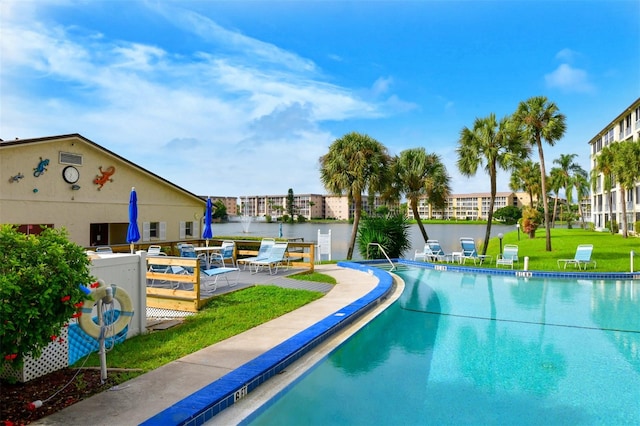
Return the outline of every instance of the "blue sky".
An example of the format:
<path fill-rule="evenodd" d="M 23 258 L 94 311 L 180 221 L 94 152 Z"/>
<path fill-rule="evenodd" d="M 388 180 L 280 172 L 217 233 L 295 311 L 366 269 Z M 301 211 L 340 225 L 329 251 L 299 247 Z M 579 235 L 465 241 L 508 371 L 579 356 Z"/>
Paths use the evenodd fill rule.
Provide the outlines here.
<path fill-rule="evenodd" d="M 589 171 L 589 140 L 640 95 L 640 1 L 626 1 L 269 1 L 1 0 L 0 5 L 0 138 L 6 140 L 78 133 L 198 195 L 234 196 L 297 193 L 326 193 L 320 181 L 318 160 L 333 141 L 351 131 L 363 132 L 383 143 L 392 155 L 419 145 L 440 156 L 447 167 L 455 193 L 488 192 L 488 179 L 482 170 L 469 180 L 457 172 L 455 150 L 461 128 L 494 112 L 499 118 L 514 112 L 519 102 L 533 96 L 546 95 L 567 117 L 567 133 L 554 147 L 545 147 L 547 167 L 561 154 L 578 153 L 578 161 Z M 498 190 L 508 190 L 508 176 L 502 174 Z"/>

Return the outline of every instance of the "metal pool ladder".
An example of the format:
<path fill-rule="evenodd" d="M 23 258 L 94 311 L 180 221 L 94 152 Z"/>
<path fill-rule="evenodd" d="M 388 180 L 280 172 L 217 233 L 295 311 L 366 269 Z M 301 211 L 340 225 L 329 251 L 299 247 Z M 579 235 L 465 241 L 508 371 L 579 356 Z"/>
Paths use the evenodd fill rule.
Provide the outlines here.
<path fill-rule="evenodd" d="M 387 260 L 391 266 L 391 269 L 388 271 L 393 271 L 395 268 L 395 266 L 391 260 L 382 246 L 378 243 L 369 243 L 367 247 L 367 259 L 369 259 L 369 246 L 377 246 L 379 249 L 384 255 Z"/>

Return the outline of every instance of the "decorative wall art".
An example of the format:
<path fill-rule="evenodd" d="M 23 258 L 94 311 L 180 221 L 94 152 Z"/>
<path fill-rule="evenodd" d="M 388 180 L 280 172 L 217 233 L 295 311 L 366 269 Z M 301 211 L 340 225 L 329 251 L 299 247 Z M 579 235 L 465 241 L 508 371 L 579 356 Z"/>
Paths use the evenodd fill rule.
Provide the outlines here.
<path fill-rule="evenodd" d="M 40 160 L 36 168 L 32 169 L 34 170 L 33 175 L 36 177 L 38 177 L 44 173 L 48 169 L 46 168 L 49 164 L 50 160 L 48 159 L 43 159 L 40 156 Z"/>
<path fill-rule="evenodd" d="M 101 190 L 104 185 L 108 182 L 113 182 L 113 179 L 111 177 L 115 172 L 115 166 L 110 166 L 103 170 L 101 165 L 99 168 L 101 175 L 97 175 L 93 182 L 94 184 L 99 185 L 98 190 Z"/>

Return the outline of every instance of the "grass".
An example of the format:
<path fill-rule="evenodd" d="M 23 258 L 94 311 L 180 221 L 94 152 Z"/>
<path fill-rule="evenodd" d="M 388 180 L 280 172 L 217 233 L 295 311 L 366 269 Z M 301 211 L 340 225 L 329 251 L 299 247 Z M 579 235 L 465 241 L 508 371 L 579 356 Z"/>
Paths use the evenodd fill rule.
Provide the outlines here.
<path fill-rule="evenodd" d="M 335 285 L 337 281 L 333 277 L 328 275 L 316 272 L 308 271 L 293 275 L 288 277 L 291 278 L 308 281 L 323 283 Z"/>
<path fill-rule="evenodd" d="M 591 259 L 597 262 L 596 272 L 630 272 L 630 251 L 639 251 L 634 257 L 634 271 L 640 269 L 640 259 L 635 259 L 640 256 L 640 239 L 631 236 L 625 239 L 619 234 L 614 235 L 604 232 L 598 232 L 581 229 L 551 229 L 551 239 L 552 251 L 547 253 L 546 248 L 545 229 L 541 228 L 536 231 L 535 238 L 531 239 L 527 234 L 521 232 L 519 241 L 517 231 L 505 233 L 502 244 L 518 244 L 520 261 L 515 268 L 522 269 L 524 256 L 529 257 L 529 270 L 546 271 L 558 271 L 557 259 L 569 259 L 574 257 L 578 244 L 593 244 L 593 251 Z M 493 255 L 493 262 L 500 251 L 499 238 L 492 238 L 489 243 L 487 254 Z M 485 267 L 495 267 L 494 263 Z M 594 271 L 590 265 L 588 271 Z M 570 265 L 567 269 L 574 270 Z"/>
<path fill-rule="evenodd" d="M 149 371 L 201 349 L 219 342 L 292 311 L 321 297 L 322 293 L 303 290 L 281 288 L 274 286 L 257 286 L 215 297 L 200 311 L 195 315 L 187 317 L 182 324 L 169 329 L 136 336 L 114 347 L 107 355 L 108 368 L 137 369 L 122 377 L 123 381 Z M 85 366 L 100 366 L 98 353 L 92 353 L 86 363 Z M 321 280 L 316 275 L 315 280 Z"/>

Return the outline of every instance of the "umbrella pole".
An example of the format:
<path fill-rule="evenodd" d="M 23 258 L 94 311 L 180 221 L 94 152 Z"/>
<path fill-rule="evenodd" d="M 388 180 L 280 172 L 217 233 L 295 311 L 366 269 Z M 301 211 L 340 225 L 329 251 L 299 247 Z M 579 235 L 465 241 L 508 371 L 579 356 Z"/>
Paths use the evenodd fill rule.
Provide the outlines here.
<path fill-rule="evenodd" d="M 130 250 L 133 255 L 134 252 L 134 244 L 132 243 L 130 243 Z"/>

